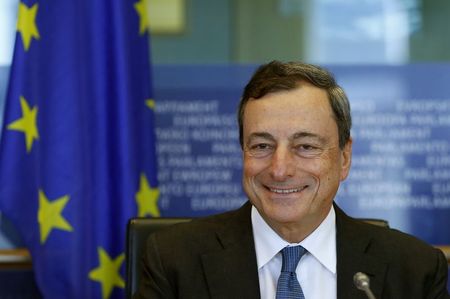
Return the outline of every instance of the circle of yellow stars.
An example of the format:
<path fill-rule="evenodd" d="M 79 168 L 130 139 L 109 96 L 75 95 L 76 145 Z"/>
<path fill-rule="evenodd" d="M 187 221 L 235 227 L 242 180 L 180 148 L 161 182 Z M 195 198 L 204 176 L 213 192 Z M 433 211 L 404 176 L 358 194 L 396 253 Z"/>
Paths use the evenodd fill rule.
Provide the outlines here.
<path fill-rule="evenodd" d="M 39 206 L 37 215 L 40 231 L 40 240 L 41 244 L 45 244 L 52 233 L 56 229 L 69 232 L 73 232 L 73 227 L 62 214 L 70 199 L 69 195 L 65 195 L 55 199 L 49 199 L 43 190 L 38 189 Z M 113 260 L 102 247 L 97 248 L 99 263 L 98 267 L 90 271 L 88 275 L 89 279 L 101 283 L 102 298 L 109 298 L 114 287 L 125 288 L 125 283 L 120 274 L 120 270 L 125 258 L 123 252 Z M 36 106 L 31 107 L 29 103 L 25 97 L 20 96 L 20 104 L 22 113 L 22 117 L 10 123 L 7 127 L 7 129 L 23 133 L 25 138 L 25 143 L 27 154 L 32 151 L 34 142 L 39 139 L 39 133 L 37 125 L 38 107 Z M 37 3 L 29 7 L 21 1 L 19 6 L 17 26 L 17 30 L 21 37 L 22 44 L 26 52 L 30 49 L 33 39 L 40 40 L 40 35 L 36 22 L 39 6 Z M 139 188 L 135 196 L 139 217 L 147 216 L 160 217 L 160 212 L 158 207 L 159 189 L 151 187 L 145 174 L 141 172 L 139 184 Z M 149 22 L 147 12 L 147 0 L 139 0 L 133 5 L 139 17 L 139 34 L 142 35 L 149 32 Z M 151 110 L 155 109 L 155 101 L 152 99 L 146 99 L 145 104 Z"/>

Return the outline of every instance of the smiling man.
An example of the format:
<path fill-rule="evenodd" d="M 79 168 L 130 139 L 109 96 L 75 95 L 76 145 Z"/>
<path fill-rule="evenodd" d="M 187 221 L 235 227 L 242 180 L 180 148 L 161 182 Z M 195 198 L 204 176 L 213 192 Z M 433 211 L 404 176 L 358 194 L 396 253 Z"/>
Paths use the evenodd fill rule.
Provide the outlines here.
<path fill-rule="evenodd" d="M 350 170 L 352 150 L 350 105 L 343 90 L 338 86 L 330 73 L 320 67 L 296 62 L 288 63 L 274 61 L 259 68 L 245 88 L 238 112 L 240 139 L 243 152 L 243 187 L 250 201 L 238 210 L 174 226 L 149 238 L 143 264 L 143 277 L 136 298 L 303 298 L 311 299 L 344 298 L 365 298 L 365 294 L 353 285 L 353 276 L 360 271 L 370 277 L 371 291 L 376 298 L 448 298 L 447 285 L 447 264 L 441 252 L 412 237 L 397 231 L 360 222 L 347 216 L 333 202 L 341 181 L 345 180 Z"/>
<path fill-rule="evenodd" d="M 339 145 L 338 128 L 331 109 L 326 91 L 306 82 L 301 82 L 299 86 L 291 90 L 271 93 L 259 99 L 247 102 L 243 114 L 243 134 L 244 172 L 243 187 L 250 200 L 266 223 L 285 240 L 292 242 L 300 242 L 318 227 L 329 213 L 340 182 L 348 176 L 351 158 L 351 139 L 344 140 L 342 149 Z"/>

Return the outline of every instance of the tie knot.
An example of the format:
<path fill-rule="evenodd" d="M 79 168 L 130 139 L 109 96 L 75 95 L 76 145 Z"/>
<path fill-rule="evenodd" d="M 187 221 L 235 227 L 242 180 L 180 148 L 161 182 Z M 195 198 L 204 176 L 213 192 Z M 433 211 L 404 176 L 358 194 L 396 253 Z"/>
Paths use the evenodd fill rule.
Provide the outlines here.
<path fill-rule="evenodd" d="M 284 272 L 295 272 L 298 264 L 301 258 L 305 253 L 306 249 L 301 246 L 289 246 L 282 249 L 282 267 L 281 271 Z"/>

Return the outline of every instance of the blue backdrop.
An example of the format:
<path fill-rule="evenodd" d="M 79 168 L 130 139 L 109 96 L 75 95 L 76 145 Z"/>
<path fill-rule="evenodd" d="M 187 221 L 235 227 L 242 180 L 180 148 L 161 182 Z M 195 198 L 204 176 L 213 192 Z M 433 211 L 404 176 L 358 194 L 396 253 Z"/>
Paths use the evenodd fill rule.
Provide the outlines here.
<path fill-rule="evenodd" d="M 350 177 L 341 187 L 336 200 L 347 213 L 357 217 L 374 217 L 388 220 L 391 226 L 415 235 L 428 242 L 437 245 L 450 244 L 450 87 L 450 65 L 432 65 L 425 64 L 401 66 L 329 66 L 348 95 L 352 106 L 354 149 L 353 164 Z M 160 194 L 159 204 L 162 216 L 197 216 L 220 212 L 240 206 L 247 199 L 241 190 L 241 159 L 235 113 L 242 90 L 256 66 L 155 66 L 156 128 Z"/>

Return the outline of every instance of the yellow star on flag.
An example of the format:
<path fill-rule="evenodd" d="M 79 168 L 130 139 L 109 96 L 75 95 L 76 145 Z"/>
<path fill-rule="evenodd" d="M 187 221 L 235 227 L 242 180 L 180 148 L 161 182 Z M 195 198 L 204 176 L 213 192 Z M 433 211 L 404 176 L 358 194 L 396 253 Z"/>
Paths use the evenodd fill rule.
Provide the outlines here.
<path fill-rule="evenodd" d="M 139 16 L 140 20 L 140 27 L 139 32 L 142 36 L 145 32 L 149 32 L 149 21 L 147 11 L 147 0 L 140 0 L 134 4 L 134 6 Z"/>
<path fill-rule="evenodd" d="M 108 254 L 103 248 L 99 247 L 98 249 L 99 261 L 99 266 L 91 271 L 89 273 L 89 279 L 100 282 L 102 289 L 102 298 L 109 298 L 114 287 L 125 288 L 125 282 L 121 277 L 119 271 L 122 264 L 124 262 L 125 256 L 122 252 L 115 260 L 112 260 Z"/>
<path fill-rule="evenodd" d="M 41 244 L 45 243 L 50 233 L 54 229 L 58 229 L 68 231 L 73 231 L 72 226 L 65 220 L 61 214 L 69 200 L 69 196 L 67 195 L 59 198 L 50 202 L 45 194 L 42 190 L 39 190 L 39 200 L 38 221 L 40 225 Z"/>
<path fill-rule="evenodd" d="M 38 7 L 37 3 L 30 8 L 22 2 L 19 3 L 19 8 L 17 26 L 17 30 L 21 35 L 25 50 L 28 51 L 32 40 L 32 38 L 39 39 L 40 37 L 36 23 L 36 18 Z"/>
<path fill-rule="evenodd" d="M 147 215 L 154 217 L 160 217 L 160 212 L 157 203 L 159 196 L 159 188 L 151 188 L 145 175 L 141 173 L 140 180 L 140 185 L 139 190 L 136 194 L 136 200 L 138 207 L 138 216 L 143 217 Z"/>
<path fill-rule="evenodd" d="M 146 106 L 150 108 L 152 111 L 155 107 L 155 101 L 152 99 L 147 99 L 146 102 Z"/>
<path fill-rule="evenodd" d="M 10 130 L 14 130 L 19 131 L 24 133 L 25 135 L 26 146 L 27 152 L 31 151 L 34 138 L 35 140 L 39 139 L 39 135 L 36 123 L 37 116 L 38 110 L 37 106 L 34 106 L 31 110 L 28 103 L 25 98 L 21 95 L 20 101 L 22 112 L 22 118 L 19 119 L 9 124 L 7 128 Z"/>

